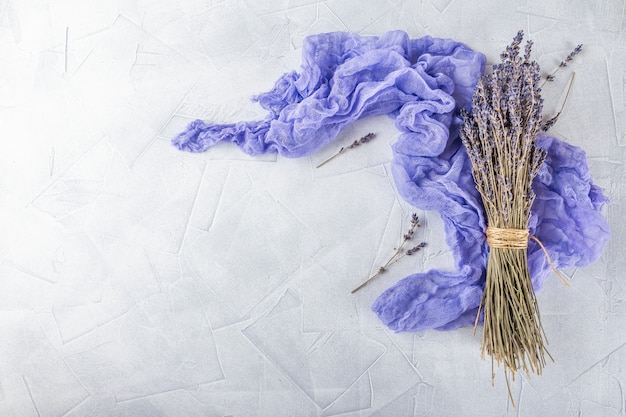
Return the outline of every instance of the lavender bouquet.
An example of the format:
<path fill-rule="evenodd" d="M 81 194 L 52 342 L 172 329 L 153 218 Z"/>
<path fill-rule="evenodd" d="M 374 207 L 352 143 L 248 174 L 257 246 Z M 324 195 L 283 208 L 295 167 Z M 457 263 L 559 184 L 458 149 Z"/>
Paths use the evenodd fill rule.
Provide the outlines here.
<path fill-rule="evenodd" d="M 528 224 L 535 195 L 531 186 L 547 153 L 537 146 L 537 136 L 542 127 L 542 102 L 540 84 L 541 79 L 539 65 L 530 59 L 532 41 L 526 43 L 524 55 L 520 55 L 520 44 L 524 36 L 521 30 L 501 55 L 501 63 L 493 66 L 492 72 L 480 78 L 476 86 L 472 102 L 472 114 L 465 112 L 461 138 L 471 160 L 473 177 L 482 199 L 487 221 L 486 238 L 490 249 L 486 274 L 486 283 L 479 310 L 484 316 L 484 330 L 481 351 L 491 356 L 493 363 L 503 364 L 507 381 L 509 374 L 514 377 L 518 370 L 540 374 L 549 355 L 528 267 L 527 250 L 529 235 Z"/>

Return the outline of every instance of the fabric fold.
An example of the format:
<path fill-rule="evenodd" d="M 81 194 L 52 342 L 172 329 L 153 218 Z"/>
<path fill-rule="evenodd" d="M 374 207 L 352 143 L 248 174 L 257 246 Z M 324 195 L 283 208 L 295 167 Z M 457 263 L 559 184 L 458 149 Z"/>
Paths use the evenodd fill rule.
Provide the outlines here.
<path fill-rule="evenodd" d="M 272 151 L 288 157 L 300 157 L 310 154 L 336 137 L 340 130 L 358 119 L 374 115 L 389 114 L 396 118 L 397 124 L 407 135 L 415 137 L 429 135 L 431 131 L 442 137 L 448 137 L 445 127 L 456 107 L 456 99 L 466 100 L 472 83 L 484 70 L 485 57 L 456 41 L 426 37 L 412 41 L 404 31 L 392 31 L 380 37 L 361 37 L 351 33 L 337 32 L 311 36 L 305 39 L 303 49 L 303 63 L 299 73 L 291 72 L 283 75 L 269 92 L 258 95 L 254 99 L 269 112 L 265 120 L 227 124 L 210 124 L 197 119 L 172 141 L 181 150 L 201 152 L 220 142 L 233 142 L 251 156 Z"/>

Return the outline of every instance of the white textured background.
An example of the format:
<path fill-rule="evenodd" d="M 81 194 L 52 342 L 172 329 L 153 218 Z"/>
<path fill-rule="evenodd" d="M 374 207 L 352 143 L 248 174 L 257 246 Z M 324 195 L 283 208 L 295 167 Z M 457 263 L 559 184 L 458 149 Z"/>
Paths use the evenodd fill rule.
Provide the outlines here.
<path fill-rule="evenodd" d="M 573 1 L 349 0 L 0 0 L 0 417 L 164 416 L 586 416 L 626 416 L 623 387 L 626 383 L 626 305 L 624 301 L 626 185 L 626 25 L 624 0 Z M 378 267 L 397 242 L 411 209 L 397 197 L 389 171 L 390 147 L 398 133 L 384 116 L 356 123 L 310 158 L 291 160 L 270 155 L 251 159 L 232 146 L 220 146 L 196 156 L 173 149 L 168 140 L 194 117 L 223 122 L 261 118 L 264 114 L 248 97 L 270 88 L 281 73 L 299 67 L 301 40 L 308 34 L 339 30 L 375 36 L 392 29 L 404 29 L 413 37 L 428 35 L 456 38 L 483 52 L 493 61 L 519 28 L 536 41 L 536 59 L 549 71 L 578 43 L 586 44 L 573 66 L 578 74 L 566 110 L 551 134 L 586 149 L 595 180 L 613 198 L 606 210 L 614 235 L 600 261 L 585 269 L 564 271 L 574 284 L 566 289 L 554 278 L 538 297 L 555 362 L 542 377 L 518 378 L 512 387 L 519 408 L 510 408 L 502 375 L 490 386 L 490 363 L 479 359 L 480 338 L 467 329 L 444 333 L 392 334 L 369 309 L 376 296 L 406 274 L 434 267 L 453 268 L 439 219 L 435 213 L 418 213 L 424 222 L 419 238 L 428 241 L 427 249 L 389 272 L 355 296 L 348 291 Z M 370 131 L 377 133 L 377 139 L 317 170 L 313 167 L 335 150 Z M 547 114 L 559 106 L 568 72 L 546 89 Z"/>

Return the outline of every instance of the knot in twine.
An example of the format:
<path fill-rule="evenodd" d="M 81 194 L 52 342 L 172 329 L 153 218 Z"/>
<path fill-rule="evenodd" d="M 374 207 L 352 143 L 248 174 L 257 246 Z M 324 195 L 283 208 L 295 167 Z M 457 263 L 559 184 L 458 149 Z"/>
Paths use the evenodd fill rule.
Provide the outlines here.
<path fill-rule="evenodd" d="M 538 243 L 545 255 L 547 261 L 553 271 L 567 287 L 569 284 L 556 268 L 553 263 L 546 248 L 539 239 L 532 235 L 530 235 L 529 229 L 500 228 L 488 226 L 486 230 L 486 240 L 490 248 L 513 249 L 526 249 L 528 246 L 528 239 L 531 239 Z"/>
<path fill-rule="evenodd" d="M 526 249 L 528 245 L 528 240 L 530 235 L 528 229 L 514 229 L 491 227 L 490 225 L 486 230 L 486 236 L 488 245 L 492 248 Z"/>

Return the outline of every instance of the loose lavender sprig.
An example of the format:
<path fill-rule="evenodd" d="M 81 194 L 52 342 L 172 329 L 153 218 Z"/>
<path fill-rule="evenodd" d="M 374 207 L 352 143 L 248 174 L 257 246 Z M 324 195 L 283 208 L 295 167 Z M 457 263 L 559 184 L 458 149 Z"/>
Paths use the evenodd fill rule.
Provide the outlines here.
<path fill-rule="evenodd" d="M 553 72 L 546 76 L 546 78 L 542 86 L 547 82 L 551 82 L 555 80 L 555 75 L 561 70 L 567 66 L 569 62 L 573 61 L 574 57 L 579 54 L 582 50 L 583 45 L 579 44 L 570 52 L 564 60 L 562 60 L 558 66 Z"/>
<path fill-rule="evenodd" d="M 330 157 L 315 167 L 319 168 L 332 160 L 347 150 L 351 149 L 366 143 L 373 139 L 375 135 L 374 133 L 368 133 L 368 134 L 359 139 L 354 141 L 353 143 L 346 147 L 341 147 L 340 150 Z"/>
<path fill-rule="evenodd" d="M 403 236 L 400 244 L 393 254 L 384 265 L 379 268 L 377 272 L 351 291 L 352 294 L 364 287 L 387 270 L 391 265 L 401 260 L 406 256 L 410 256 L 426 246 L 426 242 L 422 242 L 404 251 L 404 247 L 406 243 L 413 239 L 416 228 L 421 226 L 419 219 L 416 213 L 413 213 L 411 219 L 410 226 L 407 232 Z"/>
<path fill-rule="evenodd" d="M 560 109 L 556 114 L 556 115 L 546 121 L 542 125 L 542 131 L 546 132 L 556 123 L 564 108 L 570 93 L 573 84 L 575 73 L 571 74 L 566 94 Z"/>

